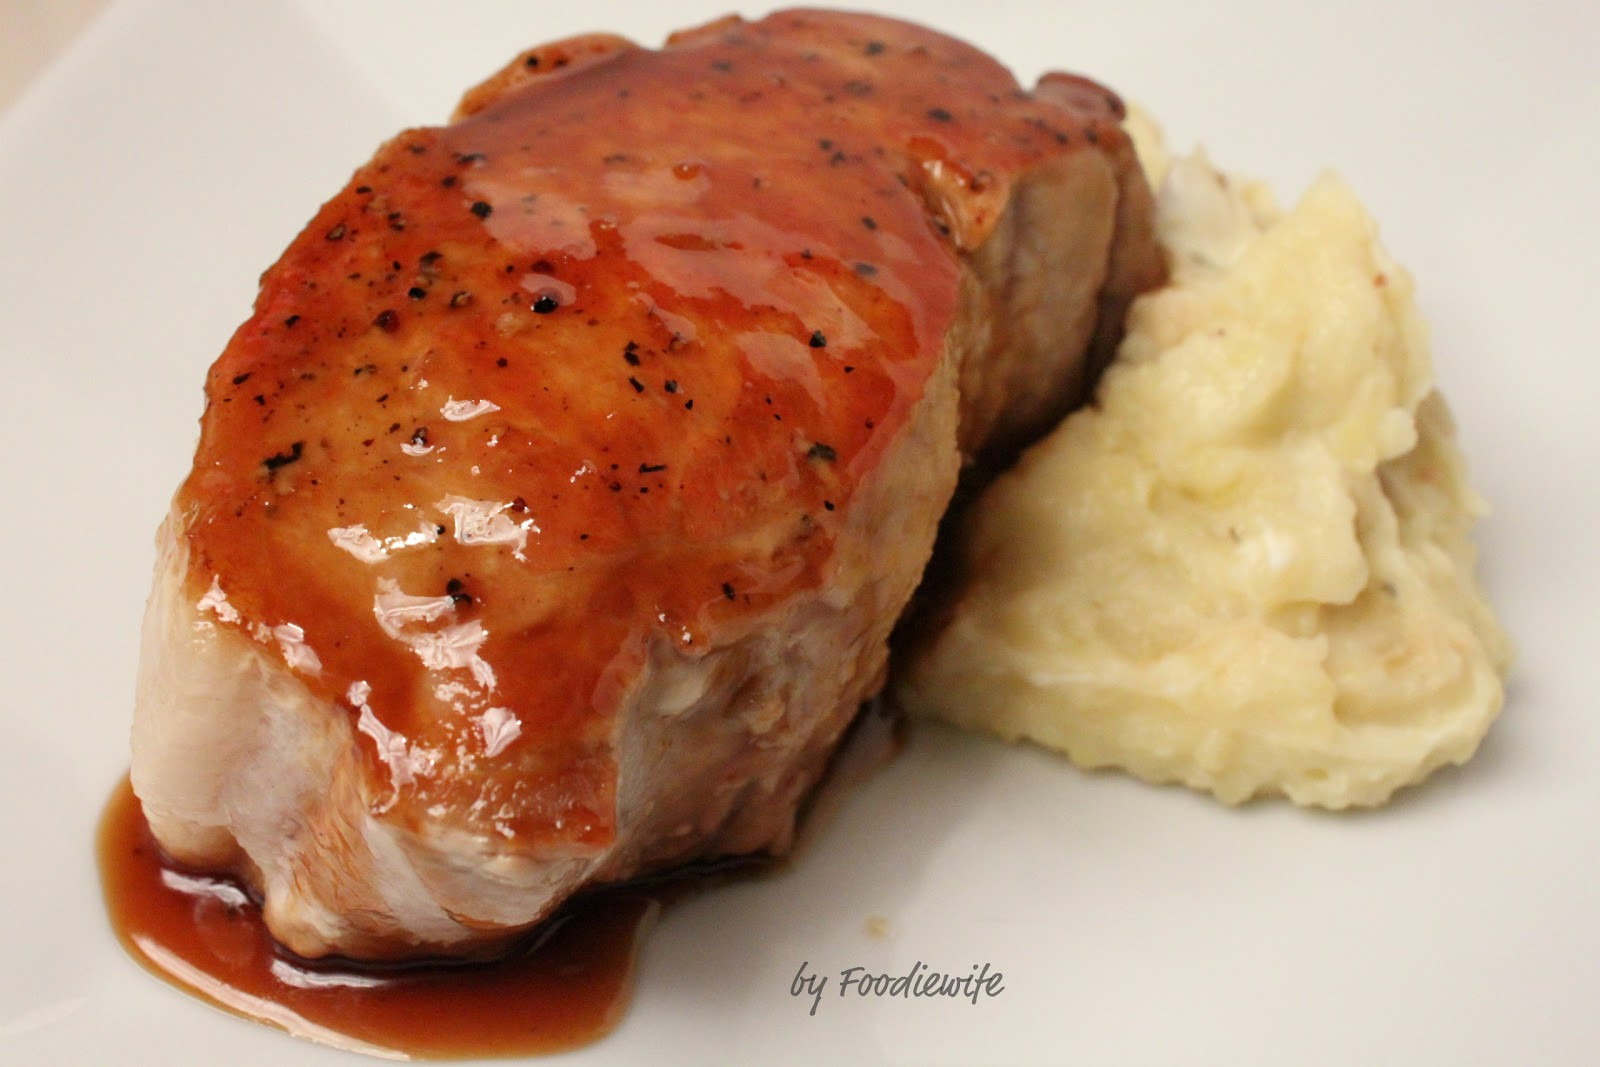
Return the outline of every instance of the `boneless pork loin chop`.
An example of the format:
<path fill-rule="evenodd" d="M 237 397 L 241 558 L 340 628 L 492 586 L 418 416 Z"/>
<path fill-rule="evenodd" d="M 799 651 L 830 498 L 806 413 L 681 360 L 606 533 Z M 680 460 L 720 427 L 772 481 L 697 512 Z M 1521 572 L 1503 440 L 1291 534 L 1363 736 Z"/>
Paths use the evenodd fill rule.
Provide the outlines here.
<path fill-rule="evenodd" d="M 962 43 L 907 24 L 855 15 L 787 11 L 753 24 L 729 18 L 645 50 L 617 37 L 585 37 L 533 49 L 466 97 L 452 125 L 406 131 L 381 148 L 265 273 L 254 312 L 210 371 L 197 458 L 163 528 L 146 625 L 133 737 L 133 783 L 158 841 L 179 863 L 234 872 L 259 892 L 271 931 L 295 953 L 379 958 L 486 950 L 536 923 L 574 891 L 704 857 L 787 849 L 800 807 L 858 708 L 884 681 L 887 637 L 917 584 L 965 458 L 1016 448 L 1080 399 L 1089 368 L 1114 344 L 1126 303 L 1161 277 L 1145 189 L 1110 93 L 1080 78 L 1052 74 L 1027 93 L 994 61 Z"/>

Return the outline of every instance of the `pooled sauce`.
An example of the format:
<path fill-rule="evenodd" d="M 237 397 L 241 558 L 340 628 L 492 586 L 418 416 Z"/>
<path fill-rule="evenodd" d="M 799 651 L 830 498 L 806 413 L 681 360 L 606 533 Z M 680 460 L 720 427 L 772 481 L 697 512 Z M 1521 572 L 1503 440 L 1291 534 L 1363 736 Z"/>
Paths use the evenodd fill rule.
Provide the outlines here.
<path fill-rule="evenodd" d="M 393 1058 L 458 1058 L 526 1055 L 567 1050 L 599 1040 L 617 1024 L 626 1008 L 638 952 L 664 901 L 682 881 L 608 890 L 576 901 L 504 957 L 487 963 L 438 962 L 400 966 L 300 960 L 278 946 L 265 925 L 258 905 L 237 882 L 215 876 L 185 872 L 170 865 L 152 835 L 126 778 L 111 797 L 99 828 L 98 853 L 110 920 L 126 952 L 156 976 L 223 1009 L 323 1044 Z"/>
<path fill-rule="evenodd" d="M 333 1047 L 391 1058 L 452 1059 L 523 1056 L 570 1050 L 597 1041 L 618 1025 L 628 1005 L 637 957 L 664 905 L 732 877 L 749 876 L 778 866 L 768 859 L 731 859 L 581 896 L 504 956 L 488 962 L 435 961 L 396 966 L 301 960 L 278 946 L 262 919 L 259 905 L 240 884 L 227 878 L 181 870 L 170 863 L 153 837 L 126 776 L 115 790 L 101 819 L 96 847 L 110 923 L 127 953 L 158 978 L 227 1011 Z M 875 701 L 860 714 L 807 806 L 801 843 L 832 818 L 845 793 L 884 765 L 900 749 L 899 721 Z"/>

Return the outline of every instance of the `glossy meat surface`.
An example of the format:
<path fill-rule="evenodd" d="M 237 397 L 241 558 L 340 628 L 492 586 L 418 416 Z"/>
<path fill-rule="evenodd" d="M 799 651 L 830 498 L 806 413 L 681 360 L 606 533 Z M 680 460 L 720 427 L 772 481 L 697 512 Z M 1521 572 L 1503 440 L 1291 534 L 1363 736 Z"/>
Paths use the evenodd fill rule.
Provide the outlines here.
<path fill-rule="evenodd" d="M 195 468 L 176 498 L 150 618 L 135 735 L 134 780 L 163 844 L 189 862 L 236 866 L 264 890 L 275 932 L 298 951 L 385 955 L 471 945 L 528 925 L 575 887 L 710 853 L 785 847 L 797 807 L 857 704 L 882 684 L 884 638 L 916 582 L 956 476 L 957 453 L 1033 432 L 1075 399 L 1090 338 L 1158 270 L 1114 97 L 1062 76 L 1025 95 L 998 64 L 961 43 L 887 19 L 794 12 L 753 24 L 725 20 L 650 51 L 604 36 L 536 48 L 466 98 L 452 126 L 403 132 L 352 177 L 265 275 L 255 310 L 212 369 Z M 1037 210 L 1079 212 L 1069 238 L 1088 250 L 1076 278 L 1008 225 L 1021 184 L 1042 173 Z M 1019 304 L 1015 247 L 1042 293 Z M 1063 313 L 1043 306 L 1054 282 L 1078 288 Z"/>

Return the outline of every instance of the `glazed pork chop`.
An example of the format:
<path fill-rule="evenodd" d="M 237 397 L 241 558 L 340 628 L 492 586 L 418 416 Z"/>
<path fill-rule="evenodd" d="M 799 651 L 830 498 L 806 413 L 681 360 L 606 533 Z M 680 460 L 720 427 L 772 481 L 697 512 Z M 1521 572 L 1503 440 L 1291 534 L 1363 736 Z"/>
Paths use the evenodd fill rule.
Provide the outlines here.
<path fill-rule="evenodd" d="M 887 638 L 918 582 L 965 459 L 1015 450 L 1077 402 L 1135 294 L 1160 280 L 1148 198 L 1111 94 L 1082 78 L 1052 74 L 1027 93 L 994 61 L 960 42 L 902 23 L 858 15 L 788 12 L 754 23 L 724 19 L 649 51 L 614 37 L 585 37 L 531 50 L 466 97 L 451 125 L 403 132 L 357 172 L 264 275 L 254 312 L 210 371 L 196 462 L 165 523 L 147 616 L 133 736 L 132 779 L 156 838 L 178 863 L 233 871 L 259 892 L 270 929 L 294 953 L 378 958 L 485 950 L 538 922 L 572 892 L 698 858 L 787 849 L 800 807 L 858 708 L 884 681 Z"/>

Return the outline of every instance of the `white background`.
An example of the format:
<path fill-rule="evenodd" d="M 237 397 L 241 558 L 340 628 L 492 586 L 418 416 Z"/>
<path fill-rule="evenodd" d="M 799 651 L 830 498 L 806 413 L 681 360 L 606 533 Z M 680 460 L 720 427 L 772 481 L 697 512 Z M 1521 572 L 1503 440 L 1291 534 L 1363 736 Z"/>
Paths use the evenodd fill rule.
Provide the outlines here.
<path fill-rule="evenodd" d="M 1336 164 L 1380 219 L 1389 249 L 1414 271 L 1477 484 L 1498 509 L 1482 532 L 1487 584 L 1521 653 L 1506 712 L 1477 758 L 1374 814 L 1332 817 L 1267 803 L 1232 812 L 1188 793 L 1078 772 L 1047 755 L 927 728 L 904 756 L 857 793 L 787 874 L 705 896 L 670 913 L 645 952 L 635 1008 L 614 1037 L 562 1063 L 1583 1064 L 1600 1051 L 1600 610 L 1600 354 L 1594 340 L 1600 176 L 1600 9 L 1591 3 L 1034 4 L 880 3 L 973 40 L 1029 79 L 1052 65 L 1089 73 L 1156 112 L 1177 147 L 1202 139 L 1223 166 L 1270 178 L 1290 200 L 1322 166 Z M 147 977 L 123 956 L 104 925 L 92 857 L 93 820 L 124 765 L 139 621 L 156 526 L 191 457 L 204 371 L 248 309 L 258 273 L 380 140 L 402 125 L 441 121 L 459 93 L 526 45 L 587 29 L 619 30 L 645 42 L 723 12 L 721 3 L 589 4 L 122 0 L 0 117 L 0 350 L 4 597 L 0 710 L 0 1063 L 338 1064 L 355 1060 L 213 1012 Z M 1006 992 L 980 1005 L 825 1000 L 814 1019 L 787 992 L 796 967 L 906 969 L 919 959 L 946 970 L 985 960 L 1006 974 Z M 888 937 L 868 936 L 869 917 L 887 918 Z"/>

